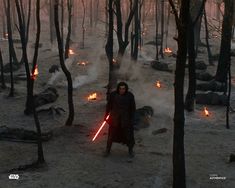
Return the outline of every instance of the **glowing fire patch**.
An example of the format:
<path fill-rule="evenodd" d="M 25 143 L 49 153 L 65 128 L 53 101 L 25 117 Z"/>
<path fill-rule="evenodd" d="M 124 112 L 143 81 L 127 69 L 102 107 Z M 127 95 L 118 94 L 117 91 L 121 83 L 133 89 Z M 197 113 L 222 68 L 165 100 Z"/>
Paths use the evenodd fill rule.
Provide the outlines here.
<path fill-rule="evenodd" d="M 38 74 L 39 74 L 38 68 L 37 65 L 31 74 L 31 79 L 35 80 Z"/>
<path fill-rule="evenodd" d="M 157 81 L 156 83 L 156 87 L 159 88 L 161 88 L 161 84 L 160 81 Z"/>
<path fill-rule="evenodd" d="M 89 63 L 86 61 L 80 61 L 82 62 L 78 62 L 77 64 L 83 66 L 85 66 Z"/>
<path fill-rule="evenodd" d="M 87 99 L 90 101 L 91 100 L 96 100 L 97 98 L 97 93 L 92 93 L 94 94 L 90 94 Z"/>
<path fill-rule="evenodd" d="M 164 49 L 164 53 L 166 53 L 171 54 L 172 52 L 172 50 L 168 47 Z"/>
<path fill-rule="evenodd" d="M 117 63 L 117 62 L 113 57 L 113 63 Z"/>
<path fill-rule="evenodd" d="M 69 49 L 69 53 L 70 55 L 74 55 L 75 54 L 73 50 L 71 49 Z"/>
<path fill-rule="evenodd" d="M 8 36 L 8 33 L 5 33 L 5 37 L 7 40 Z"/>
<path fill-rule="evenodd" d="M 207 117 L 211 114 L 209 112 L 207 108 L 207 107 L 204 107 L 204 112 Z"/>

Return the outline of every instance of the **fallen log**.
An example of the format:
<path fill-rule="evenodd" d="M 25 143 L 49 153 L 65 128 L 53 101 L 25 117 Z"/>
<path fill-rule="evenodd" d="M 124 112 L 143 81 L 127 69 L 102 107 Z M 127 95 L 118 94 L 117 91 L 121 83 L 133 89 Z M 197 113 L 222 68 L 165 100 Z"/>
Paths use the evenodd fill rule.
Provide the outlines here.
<path fill-rule="evenodd" d="M 38 134 L 34 131 L 28 130 L 26 130 L 22 128 L 10 128 L 5 126 L 1 126 L 3 127 L 0 127 L 0 140 L 10 141 L 15 142 L 34 143 L 37 143 L 38 138 Z M 52 137 L 53 135 L 51 131 L 43 133 L 42 134 L 42 141 L 49 141 Z"/>

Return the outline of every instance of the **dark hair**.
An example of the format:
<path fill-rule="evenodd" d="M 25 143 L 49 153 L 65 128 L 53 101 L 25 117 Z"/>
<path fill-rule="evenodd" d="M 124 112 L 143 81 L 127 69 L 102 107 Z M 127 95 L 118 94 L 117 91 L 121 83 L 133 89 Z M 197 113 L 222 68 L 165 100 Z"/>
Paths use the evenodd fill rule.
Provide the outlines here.
<path fill-rule="evenodd" d="M 125 94 L 126 93 L 127 93 L 129 88 L 128 87 L 127 83 L 123 82 L 119 82 L 117 86 L 117 91 L 119 94 L 119 90 L 121 86 L 125 86 L 126 90 Z"/>

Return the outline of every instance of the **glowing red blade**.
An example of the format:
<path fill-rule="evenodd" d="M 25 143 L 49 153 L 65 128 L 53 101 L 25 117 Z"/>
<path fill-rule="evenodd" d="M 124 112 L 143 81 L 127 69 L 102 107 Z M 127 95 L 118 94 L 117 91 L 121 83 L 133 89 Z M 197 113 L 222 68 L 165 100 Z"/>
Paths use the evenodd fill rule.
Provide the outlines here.
<path fill-rule="evenodd" d="M 104 126 L 106 122 L 106 119 L 107 121 L 110 115 L 108 115 L 105 120 L 102 124 L 97 132 L 93 138 L 92 141 L 94 141 Z"/>

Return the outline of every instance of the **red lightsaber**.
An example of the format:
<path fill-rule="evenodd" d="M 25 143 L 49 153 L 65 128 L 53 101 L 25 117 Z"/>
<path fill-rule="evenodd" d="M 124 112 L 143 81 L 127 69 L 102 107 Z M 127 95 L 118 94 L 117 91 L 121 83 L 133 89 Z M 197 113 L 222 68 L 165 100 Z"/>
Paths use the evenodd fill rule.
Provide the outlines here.
<path fill-rule="evenodd" d="M 97 132 L 93 138 L 92 141 L 94 141 L 104 126 L 107 122 L 108 119 L 110 115 L 110 113 L 106 118 L 104 122 L 102 124 Z"/>

